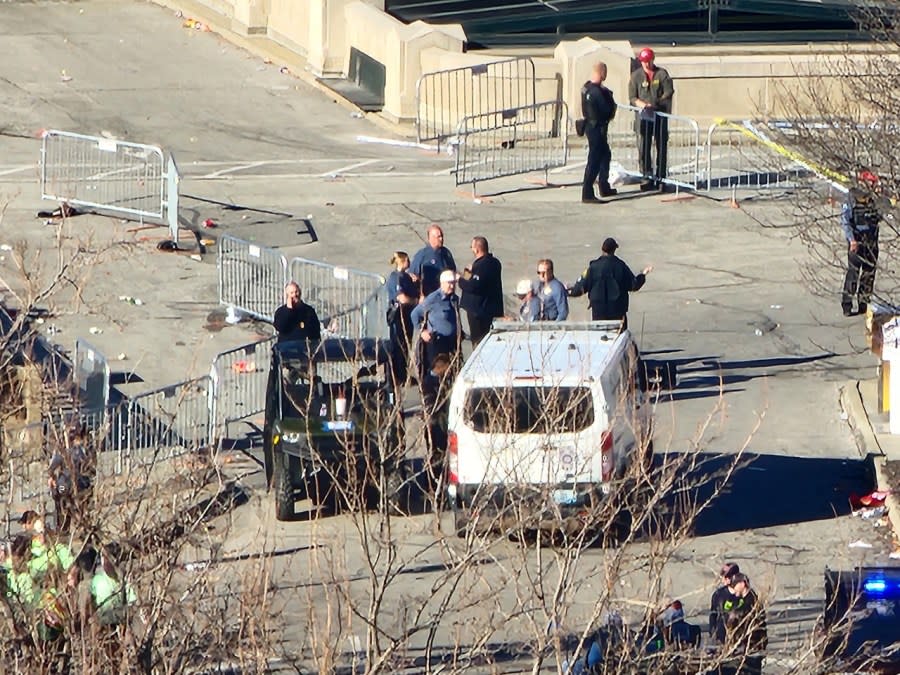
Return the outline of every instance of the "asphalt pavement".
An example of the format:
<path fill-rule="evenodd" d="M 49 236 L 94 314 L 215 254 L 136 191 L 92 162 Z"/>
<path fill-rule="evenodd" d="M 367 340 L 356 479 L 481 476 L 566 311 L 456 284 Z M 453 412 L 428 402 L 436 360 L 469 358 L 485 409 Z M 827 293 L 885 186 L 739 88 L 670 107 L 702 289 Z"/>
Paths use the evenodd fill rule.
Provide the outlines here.
<path fill-rule="evenodd" d="M 477 200 L 457 194 L 449 157 L 386 144 L 359 141 L 357 137 L 397 138 L 269 60 L 234 46 L 222 35 L 185 29 L 172 11 L 141 1 L 85 0 L 75 3 L 0 3 L 0 34 L 7 56 L 0 63 L 0 245 L 24 242 L 45 279 L 53 276 L 56 251 L 76 246 L 91 252 L 80 293 L 63 287 L 42 330 L 67 349 L 82 336 L 112 358 L 118 380 L 130 379 L 127 394 L 205 373 L 214 354 L 255 339 L 258 327 L 223 325 L 216 297 L 215 244 L 199 259 L 155 250 L 165 230 L 101 216 L 81 215 L 58 227 L 34 216 L 43 207 L 38 182 L 39 130 L 52 128 L 162 145 L 176 156 L 183 173 L 183 217 L 195 224 L 211 218 L 220 225 L 212 235 L 230 234 L 295 255 L 385 274 L 393 250 L 418 250 L 428 224 L 440 223 L 458 262 L 465 263 L 471 236 L 485 235 L 501 262 L 507 292 L 522 278 L 531 278 L 538 258 L 551 257 L 562 281 L 573 282 L 609 235 L 620 242 L 619 254 L 634 268 L 654 264 L 646 287 L 633 296 L 629 320 L 644 352 L 679 362 L 680 386 L 657 407 L 657 453 L 696 451 L 716 456 L 743 451 L 754 460 L 698 521 L 695 533 L 674 554 L 661 575 L 666 590 L 685 599 L 690 616 L 701 617 L 720 562 L 734 559 L 750 572 L 757 587 L 770 596 L 771 672 L 787 663 L 813 625 L 825 567 L 890 563 L 887 532 L 849 513 L 849 496 L 875 487 L 868 465 L 857 447 L 840 392 L 873 374 L 875 361 L 863 348 L 862 319 L 843 318 L 837 300 L 816 297 L 805 287 L 799 267 L 807 253 L 789 230 L 759 224 L 784 222 L 783 203 L 757 201 L 752 213 L 703 196 L 683 200 L 624 187 L 620 196 L 601 206 L 581 205 L 579 187 L 583 150 L 575 140 L 569 166 L 553 173 L 553 182 L 567 187 L 540 188 L 517 176 L 483 185 L 490 198 Z M 325 586 L 304 586 L 318 568 L 310 561 L 330 546 L 345 563 L 349 580 L 364 567 L 348 521 L 276 523 L 258 471 L 242 479 L 253 496 L 236 511 L 223 554 L 257 550 L 295 551 L 279 557 L 275 569 L 289 597 L 313 604 L 327 597 Z M 423 516 L 402 523 L 406 550 L 429 551 L 435 541 Z M 0 259 L 0 279 L 8 285 L 3 301 L 13 305 L 26 284 L 9 250 Z M 424 566 L 411 579 L 410 594 L 425 593 L 438 572 Z M 484 566 L 484 579 L 500 584 L 506 572 L 500 564 Z M 575 615 L 589 611 L 592 595 L 587 589 L 573 601 Z M 603 552 L 588 552 L 582 563 L 602 567 Z M 295 604 L 283 620 L 303 621 L 305 612 Z M 575 299 L 572 318 L 588 318 L 584 302 Z M 120 295 L 141 298 L 141 306 L 119 300 Z"/>

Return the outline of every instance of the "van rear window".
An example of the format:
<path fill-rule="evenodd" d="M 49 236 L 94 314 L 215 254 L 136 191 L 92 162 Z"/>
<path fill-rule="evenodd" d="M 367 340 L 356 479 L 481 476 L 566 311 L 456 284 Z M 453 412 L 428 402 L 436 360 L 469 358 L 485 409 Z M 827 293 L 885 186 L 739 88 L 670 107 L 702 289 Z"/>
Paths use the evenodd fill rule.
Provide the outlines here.
<path fill-rule="evenodd" d="M 507 388 L 474 388 L 469 391 L 465 403 L 464 416 L 467 423 L 477 432 L 502 434 L 513 433 L 547 434 L 580 432 L 594 423 L 594 406 L 590 389 L 586 387 L 543 387 L 523 386 Z"/>

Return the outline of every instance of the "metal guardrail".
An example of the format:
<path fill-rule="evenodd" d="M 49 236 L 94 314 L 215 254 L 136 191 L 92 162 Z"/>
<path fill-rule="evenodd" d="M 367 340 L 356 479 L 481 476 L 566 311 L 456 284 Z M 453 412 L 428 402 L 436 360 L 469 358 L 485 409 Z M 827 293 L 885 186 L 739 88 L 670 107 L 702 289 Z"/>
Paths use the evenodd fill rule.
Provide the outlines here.
<path fill-rule="evenodd" d="M 565 166 L 568 155 L 568 137 L 569 119 L 566 104 L 561 101 L 551 101 L 503 111 L 495 111 L 466 117 L 461 120 L 457 132 L 459 143 L 456 159 L 456 185 L 472 184 L 474 190 L 477 183 L 498 178 Z M 510 120 L 510 124 L 504 125 L 498 123 L 500 119 Z"/>
<path fill-rule="evenodd" d="M 386 282 L 380 275 L 342 266 L 301 258 L 293 258 L 289 263 L 279 251 L 225 235 L 219 239 L 217 267 L 219 302 L 244 314 L 264 321 L 273 322 L 275 309 L 283 303 L 283 288 L 290 281 L 296 281 L 301 287 L 303 300 L 314 307 L 323 323 L 323 331 L 345 337 L 381 336 L 387 334 L 387 326 L 383 316 L 387 310 L 387 294 L 377 292 Z"/>
<path fill-rule="evenodd" d="M 315 308 L 322 322 L 323 331 L 332 335 L 353 338 L 365 337 L 368 324 L 366 318 L 378 314 L 377 301 L 373 301 L 373 296 L 379 288 L 384 286 L 385 280 L 381 275 L 302 258 L 295 258 L 290 261 L 289 278 L 299 284 L 302 289 L 303 300 Z M 384 314 L 388 307 L 384 304 Z"/>
<path fill-rule="evenodd" d="M 210 374 L 212 389 L 212 409 L 211 416 L 215 436 L 219 438 L 227 437 L 229 424 L 263 412 L 265 408 L 265 400 L 272 349 L 277 337 L 273 337 L 245 345 L 218 354 L 213 360 Z"/>
<path fill-rule="evenodd" d="M 227 235 L 223 235 L 218 242 L 217 266 L 219 304 L 235 308 L 252 317 L 271 322 L 276 308 L 283 303 L 283 288 L 287 282 L 287 263 L 285 257 L 275 249 L 268 248 Z"/>
<path fill-rule="evenodd" d="M 531 106 L 537 103 L 535 68 L 533 59 L 520 57 L 423 74 L 416 83 L 416 125 L 418 142 L 437 141 L 438 147 L 455 133 L 462 119 L 468 116 L 477 116 L 490 111 L 500 111 Z M 486 124 L 498 121 L 494 116 L 480 120 Z M 523 117 L 518 122 L 526 122 Z"/>

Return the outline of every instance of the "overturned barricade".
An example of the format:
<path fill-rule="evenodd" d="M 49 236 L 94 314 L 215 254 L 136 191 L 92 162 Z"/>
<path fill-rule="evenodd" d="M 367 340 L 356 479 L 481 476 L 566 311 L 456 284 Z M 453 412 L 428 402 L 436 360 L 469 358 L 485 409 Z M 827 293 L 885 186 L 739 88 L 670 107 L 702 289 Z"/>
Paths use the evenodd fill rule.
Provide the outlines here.
<path fill-rule="evenodd" d="M 41 197 L 74 206 L 79 206 L 133 220 L 151 220 L 167 224 L 174 243 L 178 243 L 179 173 L 174 157 L 165 153 L 161 147 L 49 129 L 42 134 L 40 173 Z"/>

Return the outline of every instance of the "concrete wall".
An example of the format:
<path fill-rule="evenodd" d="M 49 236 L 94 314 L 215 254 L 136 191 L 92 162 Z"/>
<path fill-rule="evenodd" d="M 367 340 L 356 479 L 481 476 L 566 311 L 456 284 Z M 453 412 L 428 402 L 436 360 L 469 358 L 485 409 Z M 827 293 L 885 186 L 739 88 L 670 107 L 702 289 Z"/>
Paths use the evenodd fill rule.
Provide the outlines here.
<path fill-rule="evenodd" d="M 383 13 L 384 0 L 192 0 L 228 18 L 235 29 L 248 34 L 263 34 L 307 59 L 307 69 L 316 75 L 347 74 L 351 47 L 355 47 L 386 66 L 385 118 L 406 123 L 416 118 L 416 82 L 425 73 L 470 66 L 516 55 L 513 50 L 465 53 L 465 34 L 459 25 L 434 26 L 419 22 L 406 25 Z M 803 73 L 821 74 L 830 80 L 821 85 L 836 94 L 835 105 L 840 105 L 842 90 L 836 64 L 840 61 L 843 47 L 826 45 L 730 46 L 658 47 L 657 63 L 669 70 L 675 81 L 674 113 L 695 118 L 703 126 L 720 117 L 739 119 L 782 115 L 777 102 L 779 90 L 801 90 L 806 84 Z M 537 101 L 555 99 L 561 80 L 563 97 L 573 118 L 580 117 L 579 91 L 596 60 L 608 63 L 608 84 L 620 103 L 627 103 L 627 84 L 633 56 L 641 46 L 623 42 L 600 42 L 585 37 L 577 41 L 560 43 L 555 49 L 534 57 L 538 82 Z M 457 108 L 456 92 L 449 92 L 443 106 Z M 854 47 L 862 59 L 871 47 Z M 466 103 L 461 109 L 472 113 L 472 104 Z M 482 100 L 490 101 L 493 94 L 483 94 Z"/>
<path fill-rule="evenodd" d="M 676 48 L 656 49 L 656 65 L 666 68 L 675 80 L 674 114 L 693 118 L 705 127 L 717 118 L 739 119 L 773 117 L 786 114 L 781 99 L 784 92 L 799 92 L 805 89 L 810 75 L 826 77 L 824 82 L 817 81 L 817 86 L 828 89 L 838 104 L 843 96 L 842 76 L 835 74 L 852 63 L 838 47 L 809 45 L 793 47 L 780 46 L 768 48 L 739 46 L 680 49 Z M 628 105 L 628 83 L 632 61 L 640 46 L 625 42 L 601 43 L 585 37 L 577 42 L 560 43 L 554 53 L 562 72 L 565 83 L 564 96 L 571 109 L 578 110 L 580 87 L 587 78 L 593 62 L 602 61 L 608 64 L 609 74 L 607 84 L 614 92 L 617 102 Z"/>
<path fill-rule="evenodd" d="M 386 69 L 385 104 L 383 114 L 394 121 L 414 119 L 416 114 L 416 84 L 423 71 L 423 53 L 437 50 L 450 54 L 462 54 L 466 36 L 458 25 L 444 26 L 431 26 L 419 21 L 407 25 L 397 20 L 375 7 L 358 0 L 348 2 L 344 11 L 347 49 L 345 55 L 343 72 L 347 72 L 349 57 L 349 46 L 355 47 L 383 64 Z"/>
<path fill-rule="evenodd" d="M 299 53 L 307 59 L 309 70 L 317 75 L 330 75 L 346 73 L 346 63 L 349 52 L 348 36 L 352 33 L 352 25 L 348 21 L 345 11 L 348 6 L 358 4 L 366 6 L 383 16 L 383 0 L 277 0 L 237 0 L 243 2 L 268 2 L 266 33 L 279 43 Z"/>

